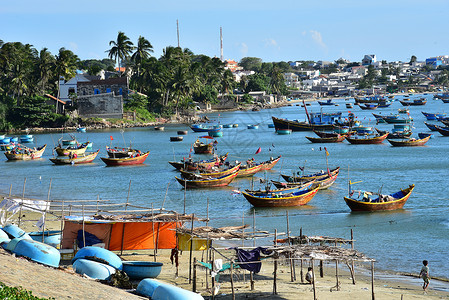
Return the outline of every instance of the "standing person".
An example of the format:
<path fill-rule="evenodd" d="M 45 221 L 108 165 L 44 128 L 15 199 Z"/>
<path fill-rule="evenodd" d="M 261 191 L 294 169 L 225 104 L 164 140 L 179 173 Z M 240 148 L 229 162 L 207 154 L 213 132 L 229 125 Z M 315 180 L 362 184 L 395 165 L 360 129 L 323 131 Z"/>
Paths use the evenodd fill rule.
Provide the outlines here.
<path fill-rule="evenodd" d="M 419 275 L 423 280 L 424 281 L 423 286 L 423 290 L 426 291 L 429 284 L 430 279 L 429 272 L 428 262 L 427 260 L 423 260 L 423 266 Z"/>
<path fill-rule="evenodd" d="M 314 278 L 313 274 L 312 267 L 308 267 L 308 272 L 306 274 L 305 278 L 308 283 L 311 284 L 314 282 Z"/>

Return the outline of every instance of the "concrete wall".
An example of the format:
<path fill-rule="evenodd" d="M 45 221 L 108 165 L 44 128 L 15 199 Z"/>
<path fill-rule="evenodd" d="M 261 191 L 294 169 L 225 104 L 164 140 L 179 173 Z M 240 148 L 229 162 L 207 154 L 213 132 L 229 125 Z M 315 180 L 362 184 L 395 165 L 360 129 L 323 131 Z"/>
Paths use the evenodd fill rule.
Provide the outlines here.
<path fill-rule="evenodd" d="M 77 100 L 78 106 L 78 113 L 80 117 L 89 117 L 112 118 L 123 118 L 123 99 L 121 95 L 115 96 L 115 93 L 105 93 L 103 94 L 92 95 L 86 96 L 79 96 Z"/>

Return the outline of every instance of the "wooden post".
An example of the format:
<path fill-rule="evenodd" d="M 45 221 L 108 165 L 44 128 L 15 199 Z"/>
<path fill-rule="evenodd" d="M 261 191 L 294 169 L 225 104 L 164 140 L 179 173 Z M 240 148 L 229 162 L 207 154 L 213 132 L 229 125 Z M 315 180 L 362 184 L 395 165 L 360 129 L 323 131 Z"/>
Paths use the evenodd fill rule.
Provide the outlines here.
<path fill-rule="evenodd" d="M 129 187 L 128 191 L 126 204 L 125 207 L 125 211 L 126 211 L 129 204 L 130 189 L 131 187 L 131 179 L 129 182 Z"/>
<path fill-rule="evenodd" d="M 96 214 L 98 214 L 99 208 L 98 210 L 99 200 L 99 195 L 97 195 L 97 201 L 96 205 L 97 203 L 96 210 Z"/>
<path fill-rule="evenodd" d="M 84 203 L 82 206 L 82 220 L 83 218 L 82 222 L 83 238 L 83 247 L 87 246 L 86 245 L 85 240 L 85 220 L 84 207 Z"/>
<path fill-rule="evenodd" d="M 253 233 L 255 236 L 256 224 L 256 218 L 255 213 L 255 209 L 253 206 Z M 257 246 L 255 244 L 255 239 L 253 235 L 253 247 Z"/>
<path fill-rule="evenodd" d="M 245 227 L 244 217 L 245 213 L 243 211 L 242 216 L 242 234 L 243 236 L 245 232 L 244 225 Z M 246 282 L 246 270 L 243 270 L 242 277 L 243 277 L 243 281 Z M 242 239 L 242 248 L 246 247 L 245 246 L 244 243 L 245 239 Z"/>
<path fill-rule="evenodd" d="M 211 280 L 211 286 L 212 286 L 211 288 L 212 300 L 216 299 L 215 298 L 214 289 L 215 291 L 215 276 L 213 276 Z M 210 264 L 211 262 L 211 271 L 213 271 L 214 265 L 213 263 L 214 261 L 215 254 L 212 250 L 211 252 L 212 256 L 211 259 Z"/>
<path fill-rule="evenodd" d="M 340 291 L 339 277 L 338 272 L 338 260 L 336 260 L 336 290 L 339 291 Z"/>
<path fill-rule="evenodd" d="M 178 237 L 176 234 L 176 250 L 178 251 L 177 255 L 179 258 L 179 244 Z M 178 278 L 179 274 L 179 266 L 175 261 L 176 269 L 175 277 Z M 178 227 L 178 213 L 176 213 L 176 230 Z M 153 229 L 153 236 L 154 234 L 154 227 Z M 155 255 L 155 259 L 156 261 L 156 257 Z"/>
<path fill-rule="evenodd" d="M 10 184 L 9 195 L 8 197 L 11 197 L 12 189 L 12 184 Z"/>
<path fill-rule="evenodd" d="M 152 223 L 152 230 L 153 248 L 154 262 L 158 261 L 157 260 L 156 258 L 157 254 L 157 250 L 155 238 L 154 218 L 154 205 L 152 201 L 151 205 Z"/>
<path fill-rule="evenodd" d="M 61 233 L 63 232 L 64 218 L 64 198 L 62 201 L 61 216 Z M 60 249 L 62 249 L 62 239 L 61 237 L 60 244 Z"/>
<path fill-rule="evenodd" d="M 22 214 L 23 205 L 24 197 L 26 182 L 27 178 L 25 176 L 23 187 L 22 198 L 20 204 L 19 216 L 18 223 L 19 228 L 21 224 Z"/>
<path fill-rule="evenodd" d="M 316 291 L 315 279 L 314 266 L 314 262 L 313 258 L 311 259 L 312 265 L 312 275 L 313 281 L 312 279 L 313 287 L 314 300 L 317 300 Z"/>
<path fill-rule="evenodd" d="M 273 294 L 276 295 L 277 293 L 277 260 L 275 257 L 274 266 L 274 270 L 273 287 Z M 277 229 L 275 229 L 274 244 L 276 248 L 277 234 Z"/>
<path fill-rule="evenodd" d="M 232 295 L 232 299 L 235 300 L 234 282 L 233 277 L 233 265 L 234 261 L 231 261 L 230 270 L 230 275 L 231 285 Z"/>
<path fill-rule="evenodd" d="M 186 212 L 186 181 L 187 181 L 185 178 L 184 183 L 184 206 L 183 213 L 185 216 Z"/>
<path fill-rule="evenodd" d="M 352 271 L 352 281 L 355 286 L 356 283 L 355 276 L 354 261 L 353 259 L 351 263 Z M 351 249 L 354 249 L 354 244 L 353 229 L 351 229 Z"/>
<path fill-rule="evenodd" d="M 304 283 L 303 265 L 303 259 L 301 255 L 300 266 L 300 273 L 301 283 Z M 300 241 L 301 243 L 302 235 L 303 235 L 302 232 L 302 226 L 300 229 Z"/>
<path fill-rule="evenodd" d="M 50 183 L 48 192 L 47 201 L 45 206 L 44 217 L 43 223 L 42 238 L 42 243 L 44 243 L 45 230 L 46 222 L 46 214 L 48 209 L 49 211 L 50 194 L 51 189 L 52 179 L 50 179 Z"/>
<path fill-rule="evenodd" d="M 319 266 L 320 270 L 320 277 L 323 278 L 324 276 L 323 264 L 323 260 L 320 260 Z"/>
<path fill-rule="evenodd" d="M 190 248 L 189 265 L 189 285 L 191 282 L 192 261 L 193 243 L 193 237 L 194 219 L 194 214 L 192 214 L 191 230 L 190 243 Z"/>
<path fill-rule="evenodd" d="M 372 300 L 375 300 L 374 284 L 374 261 L 371 261 L 371 278 L 372 294 Z"/>
<path fill-rule="evenodd" d="M 195 294 L 196 292 L 197 285 L 196 278 L 197 278 L 196 274 L 197 260 L 195 256 L 193 264 L 193 283 L 192 290 Z"/>
<path fill-rule="evenodd" d="M 250 273 L 250 290 L 253 291 L 255 286 L 254 277 L 253 279 L 254 275 L 253 274 L 255 273 L 251 272 Z"/>
<path fill-rule="evenodd" d="M 209 240 L 209 233 L 207 233 L 207 239 L 206 258 L 206 263 L 209 259 L 210 251 L 211 251 L 209 246 L 210 241 Z M 206 217 L 206 227 L 208 226 L 209 220 L 209 197 L 207 197 Z M 209 271 L 208 268 L 205 268 L 205 271 L 206 291 L 209 287 L 208 275 Z"/>
<path fill-rule="evenodd" d="M 286 214 L 287 230 L 287 234 L 288 244 L 290 247 L 291 243 L 290 238 L 289 219 L 289 214 L 287 209 Z M 289 255 L 289 260 L 290 268 L 291 278 L 291 282 L 294 282 L 294 275 L 292 257 L 290 252 Z"/>

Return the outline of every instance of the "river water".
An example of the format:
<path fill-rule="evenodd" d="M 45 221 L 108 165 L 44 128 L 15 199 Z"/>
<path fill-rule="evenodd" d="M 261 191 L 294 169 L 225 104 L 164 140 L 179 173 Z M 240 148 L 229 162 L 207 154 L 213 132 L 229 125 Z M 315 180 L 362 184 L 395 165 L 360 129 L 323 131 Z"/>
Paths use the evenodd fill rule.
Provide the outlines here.
<path fill-rule="evenodd" d="M 405 148 L 391 146 L 387 141 L 379 145 L 351 145 L 346 142 L 335 144 L 327 144 L 329 168 L 341 166 L 340 176 L 331 188 L 319 191 L 309 204 L 302 207 L 275 209 L 255 208 L 257 230 L 286 232 L 286 211 L 289 211 L 290 229 L 293 235 L 298 235 L 301 226 L 305 235 L 322 235 L 349 238 L 353 228 L 356 249 L 377 260 L 376 268 L 401 272 L 419 272 L 423 258 L 429 260 L 432 275 L 449 278 L 449 271 L 445 262 L 448 256 L 448 235 L 449 231 L 448 196 L 449 137 L 444 137 L 436 132 L 426 146 Z M 124 203 L 128 195 L 128 188 L 131 180 L 130 202 L 137 205 L 161 207 L 168 189 L 164 207 L 183 213 L 184 206 L 184 192 L 181 185 L 174 179 L 178 173 L 168 164 L 168 160 L 178 160 L 189 155 L 191 145 L 200 134 L 192 132 L 186 125 L 167 125 L 164 131 L 156 131 L 151 128 L 134 128 L 125 130 L 95 131 L 76 134 L 79 141 L 91 140 L 95 149 L 101 149 L 99 156 L 106 156 L 105 145 L 122 146 L 132 144 L 134 148 L 151 152 L 145 164 L 139 166 L 121 167 L 108 167 L 97 157 L 93 164 L 56 166 L 48 160 L 52 155 L 51 149 L 62 134 L 35 134 L 35 145 L 39 146 L 45 143 L 49 145 L 42 160 L 8 163 L 4 157 L 0 163 L 0 192 L 8 193 L 11 184 L 13 194 L 21 195 L 25 178 L 26 182 L 25 196 L 46 200 L 50 181 L 52 180 L 51 199 L 110 199 L 118 203 Z M 241 225 L 243 216 L 246 224 L 252 225 L 253 207 L 240 195 L 234 195 L 233 190 L 250 188 L 252 183 L 257 187 L 260 178 L 279 180 L 279 173 L 292 174 L 300 171 L 299 167 L 305 167 L 306 172 L 315 172 L 326 168 L 325 152 L 320 150 L 324 145 L 310 143 L 304 136 L 314 136 L 313 132 L 295 132 L 290 135 L 277 135 L 268 125 L 271 121 L 271 116 L 293 119 L 305 120 L 304 108 L 294 104 L 285 107 L 254 112 L 250 111 L 222 112 L 207 115 L 220 124 L 239 123 L 239 128 L 223 129 L 225 135 L 218 139 L 218 153 L 229 153 L 229 161 L 244 161 L 253 157 L 259 162 L 282 154 L 282 160 L 270 171 L 257 174 L 253 179 L 236 179 L 229 187 L 203 190 L 188 190 L 185 197 L 186 212 L 205 217 L 208 199 L 210 204 L 209 208 L 210 226 Z M 381 187 L 383 193 L 391 193 L 415 183 L 415 189 L 402 211 L 367 213 L 352 213 L 342 198 L 347 194 L 348 174 L 352 181 L 363 181 L 352 188 L 378 191 Z M 425 118 L 421 112 L 441 112 L 449 109 L 449 104 L 445 104 L 429 95 L 423 95 L 429 99 L 425 106 L 410 107 L 410 114 L 414 119 L 414 134 L 429 131 L 424 124 Z M 376 125 L 371 112 L 388 114 L 403 106 L 396 100 L 390 107 L 371 111 L 363 111 L 356 106 L 350 110 L 365 124 Z M 325 112 L 348 111 L 344 104 L 353 100 L 335 100 L 338 106 L 319 106 L 316 102 L 307 108 L 316 113 L 321 109 Z M 190 130 L 182 142 L 169 142 L 169 136 L 176 136 L 177 130 Z M 247 124 L 259 124 L 259 129 L 247 130 Z M 379 124 L 378 129 L 392 129 L 393 125 Z M 254 154 L 260 146 L 262 152 Z M 268 241 L 258 242 L 267 245 Z M 193 155 L 204 158 L 208 156 Z"/>

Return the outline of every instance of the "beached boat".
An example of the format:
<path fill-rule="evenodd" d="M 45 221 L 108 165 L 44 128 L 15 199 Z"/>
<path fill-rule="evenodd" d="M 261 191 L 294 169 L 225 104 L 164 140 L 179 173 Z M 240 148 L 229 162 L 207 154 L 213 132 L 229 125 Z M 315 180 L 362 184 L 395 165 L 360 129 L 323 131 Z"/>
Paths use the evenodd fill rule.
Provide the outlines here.
<path fill-rule="evenodd" d="M 77 259 L 72 265 L 73 270 L 78 274 L 86 276 L 89 278 L 100 280 L 110 280 L 112 275 L 116 273 L 116 269 L 109 265 L 100 262 L 87 259 Z"/>
<path fill-rule="evenodd" d="M 238 171 L 221 177 L 215 178 L 204 178 L 191 180 L 175 177 L 175 178 L 183 187 L 190 188 L 208 188 L 226 186 L 233 181 L 236 177 L 238 173 Z"/>
<path fill-rule="evenodd" d="M 359 194 L 358 191 L 351 191 L 349 197 L 343 197 L 346 203 L 352 211 L 366 211 L 370 212 L 377 211 L 394 210 L 402 208 L 408 199 L 414 188 L 414 183 L 407 188 L 392 194 L 388 195 L 377 195 L 377 197 L 371 200 L 368 196 L 372 195 L 376 195 L 375 193 L 359 191 L 361 192 Z M 365 197 L 360 199 L 353 197 L 356 193 L 361 196 L 361 195 L 365 194 Z"/>
<path fill-rule="evenodd" d="M 382 135 L 374 135 L 368 136 L 370 135 L 364 136 L 346 136 L 346 139 L 349 143 L 354 144 L 379 144 L 383 142 L 387 137 L 389 133 L 388 132 Z"/>
<path fill-rule="evenodd" d="M 148 298 L 155 300 L 182 300 L 186 299 L 193 300 L 203 300 L 204 298 L 199 294 L 159 281 L 150 278 L 146 278 L 140 281 L 136 289 L 137 294 L 142 295 Z"/>
<path fill-rule="evenodd" d="M 312 137 L 306 136 L 306 137 L 310 142 L 315 143 L 334 143 L 341 142 L 345 139 L 345 135 L 341 135 L 339 134 L 335 137 L 323 137 L 325 138 L 317 137 Z"/>
<path fill-rule="evenodd" d="M 312 199 L 316 194 L 319 188 L 317 187 L 313 189 L 308 189 L 286 194 L 281 194 L 265 195 L 259 196 L 245 192 L 242 192 L 243 196 L 255 207 L 285 207 L 298 206 L 305 205 L 312 200 Z"/>
<path fill-rule="evenodd" d="M 155 278 L 160 274 L 162 269 L 163 263 L 159 262 L 139 261 L 123 261 L 123 271 L 127 274 L 130 279 L 134 279 Z"/>
<path fill-rule="evenodd" d="M 50 161 L 57 165 L 70 164 L 80 164 L 89 163 L 93 161 L 96 157 L 98 154 L 100 150 L 96 150 L 98 151 L 90 153 L 85 153 L 79 156 L 75 154 L 72 156 L 60 156 L 52 158 L 50 158 Z"/>
<path fill-rule="evenodd" d="M 103 162 L 108 166 L 118 166 L 135 165 L 142 164 L 147 158 L 150 152 L 149 150 L 148 152 L 142 153 L 137 153 L 137 152 L 132 156 L 118 158 L 104 157 L 100 157 Z"/>
<path fill-rule="evenodd" d="M 223 170 L 219 170 L 215 171 L 213 169 L 203 170 L 199 170 L 192 172 L 193 171 L 188 171 L 181 169 L 180 172 L 183 179 L 188 179 L 193 180 L 191 179 L 206 178 L 216 178 L 231 174 L 239 170 L 241 164 L 237 164 L 237 165 L 229 167 Z"/>
<path fill-rule="evenodd" d="M 436 125 L 435 127 L 438 132 L 444 136 L 449 136 L 449 127 L 444 127 L 438 126 Z"/>
<path fill-rule="evenodd" d="M 206 160 L 194 161 L 192 158 L 184 159 L 178 162 L 173 161 L 169 161 L 170 166 L 171 165 L 178 170 L 184 169 L 185 170 L 192 171 L 200 169 L 210 169 L 215 166 L 219 166 L 223 164 L 226 160 L 228 156 L 228 153 L 224 154 L 226 155 L 217 156 L 208 160 Z"/>
<path fill-rule="evenodd" d="M 87 149 L 87 146 L 88 142 L 85 142 L 87 143 L 70 145 L 66 147 L 59 146 L 61 145 L 55 147 L 54 149 L 58 156 L 67 156 L 76 154 L 77 156 L 81 155 L 85 153 Z"/>
<path fill-rule="evenodd" d="M 121 261 L 120 257 L 113 252 L 103 248 L 94 246 L 87 246 L 82 248 L 77 252 L 72 260 L 72 264 L 79 259 L 86 259 L 103 263 L 113 267 L 118 270 L 122 270 L 123 266 L 122 259 Z"/>
<path fill-rule="evenodd" d="M 404 106 L 414 106 L 425 105 L 427 102 L 428 101 L 423 98 L 421 99 L 414 99 L 413 101 L 399 100 L 400 103 Z"/>
<path fill-rule="evenodd" d="M 59 267 L 60 257 L 60 253 L 56 248 L 41 242 L 36 241 L 31 239 L 19 239 L 15 245 L 14 250 L 10 250 L 17 256 L 22 256 L 28 258 L 33 261 L 49 266 L 57 268 Z"/>
<path fill-rule="evenodd" d="M 10 160 L 32 160 L 41 158 L 46 148 L 47 144 L 44 145 L 38 148 L 30 148 L 20 145 L 18 145 L 11 150 L 4 153 L 7 159 Z"/>
<path fill-rule="evenodd" d="M 418 139 L 412 138 L 411 139 L 397 140 L 388 139 L 388 142 L 393 146 L 398 147 L 417 146 L 422 146 L 426 143 L 427 143 L 430 138 L 430 136 L 428 136 L 423 138 Z"/>
<path fill-rule="evenodd" d="M 270 159 L 266 161 L 261 163 L 262 167 L 261 166 L 261 171 L 267 170 L 271 170 L 279 161 L 281 157 L 281 155 L 280 155 L 276 158 L 270 157 Z"/>
<path fill-rule="evenodd" d="M 214 150 L 214 142 L 207 143 L 207 144 L 202 142 L 198 139 L 194 142 L 193 147 L 195 155 L 196 154 L 212 154 Z"/>

